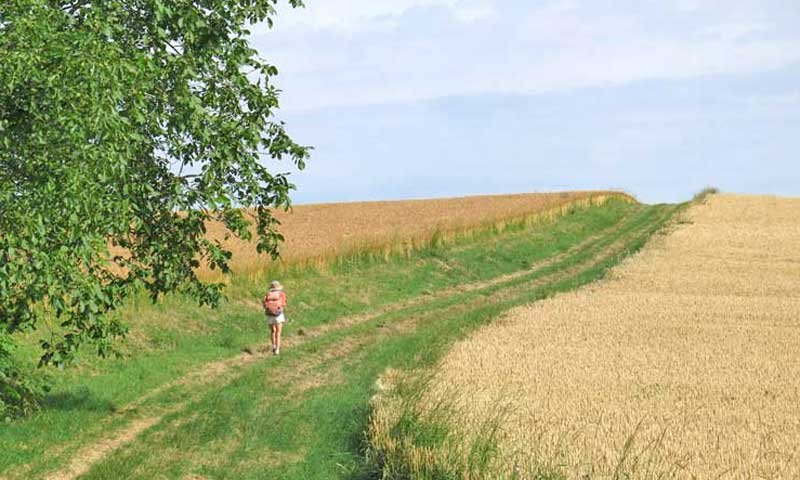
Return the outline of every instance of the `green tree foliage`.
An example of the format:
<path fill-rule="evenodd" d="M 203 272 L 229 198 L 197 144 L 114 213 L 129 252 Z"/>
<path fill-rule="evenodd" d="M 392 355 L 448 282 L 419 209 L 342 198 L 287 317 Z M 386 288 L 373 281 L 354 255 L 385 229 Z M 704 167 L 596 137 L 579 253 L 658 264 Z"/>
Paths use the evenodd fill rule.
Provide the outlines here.
<path fill-rule="evenodd" d="M 278 91 L 270 81 L 278 69 L 259 58 L 247 40 L 249 24 L 266 21 L 271 26 L 277 0 L 1 0 L 0 5 L 0 325 L 5 344 L 17 332 L 31 330 L 45 321 L 56 325 L 50 338 L 43 342 L 42 364 L 66 362 L 81 344 L 89 341 L 102 356 L 109 352 L 114 337 L 125 334 L 124 326 L 106 316 L 133 292 L 144 287 L 154 299 L 164 293 L 176 291 L 192 295 L 203 304 L 215 305 L 220 299 L 222 284 L 201 282 L 193 270 L 203 261 L 227 273 L 230 251 L 204 237 L 206 220 L 222 220 L 234 235 L 249 239 L 254 224 L 260 251 L 276 255 L 280 237 L 271 210 L 289 207 L 291 186 L 285 174 L 272 174 L 260 161 L 261 156 L 287 159 L 302 169 L 309 150 L 293 141 L 272 114 L 278 107 Z M 289 0 L 293 7 L 301 6 L 301 0 Z M 9 349 L 0 345 L 0 357 Z"/>

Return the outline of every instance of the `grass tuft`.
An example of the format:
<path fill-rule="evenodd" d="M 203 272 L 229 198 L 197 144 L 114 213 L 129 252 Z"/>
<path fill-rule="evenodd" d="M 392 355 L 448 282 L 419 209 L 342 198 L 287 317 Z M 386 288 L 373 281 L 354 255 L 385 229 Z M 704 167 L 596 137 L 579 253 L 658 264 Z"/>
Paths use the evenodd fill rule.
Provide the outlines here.
<path fill-rule="evenodd" d="M 707 187 L 702 190 L 693 196 L 692 203 L 699 204 L 704 204 L 707 200 L 709 196 L 714 195 L 719 193 L 719 190 L 715 187 Z"/>

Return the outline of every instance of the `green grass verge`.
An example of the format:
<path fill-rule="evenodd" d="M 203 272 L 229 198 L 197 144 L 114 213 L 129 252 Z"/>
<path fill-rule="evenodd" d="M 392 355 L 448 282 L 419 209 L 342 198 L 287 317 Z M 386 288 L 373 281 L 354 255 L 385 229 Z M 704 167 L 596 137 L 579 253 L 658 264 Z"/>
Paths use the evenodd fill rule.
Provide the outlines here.
<path fill-rule="evenodd" d="M 286 271 L 281 279 L 290 294 L 292 320 L 285 334 L 290 338 L 332 323 L 341 317 L 371 311 L 394 302 L 431 295 L 430 302 L 390 312 L 363 323 L 332 331 L 299 345 L 280 357 L 232 370 L 222 384 L 174 386 L 149 399 L 132 412 L 118 413 L 126 404 L 208 362 L 233 356 L 267 338 L 257 302 L 265 286 L 251 279 L 239 278 L 231 285 L 231 301 L 217 312 L 196 308 L 183 299 L 173 297 L 160 306 L 137 304 L 124 313 L 140 338 L 129 346 L 127 358 L 103 362 L 85 355 L 77 368 L 57 373 L 57 385 L 43 412 L 4 427 L 0 434 L 0 471 L 26 478 L 39 476 L 66 463 L 78 450 L 139 415 L 164 414 L 160 422 L 129 445 L 110 454 L 87 474 L 86 478 L 179 478 L 191 474 L 217 478 L 346 478 L 374 473 L 365 460 L 364 431 L 375 380 L 387 367 L 407 368 L 432 364 L 451 343 L 492 318 L 504 309 L 591 281 L 620 259 L 616 257 L 556 283 L 530 289 L 525 286 L 544 276 L 588 260 L 602 248 L 651 224 L 666 208 L 612 202 L 605 206 L 579 210 L 552 223 L 475 235 L 447 247 L 430 249 L 388 259 L 356 258 L 333 265 L 326 270 L 300 269 Z M 605 229 L 609 234 L 544 271 L 531 273 L 480 292 L 435 297 L 436 291 L 527 269 L 533 263 L 559 255 Z M 465 311 L 458 307 L 478 298 L 482 306 Z M 178 402 L 188 402 L 179 412 L 168 410 Z M 418 318 L 413 328 L 394 328 Z M 518 293 L 508 296 L 495 295 L 510 289 Z"/>
<path fill-rule="evenodd" d="M 420 362 L 391 375 L 393 384 L 377 399 L 375 408 L 383 408 L 383 412 L 372 412 L 376 417 L 370 426 L 367 469 L 375 478 L 408 479 L 520 478 L 512 472 L 502 477 L 498 470 L 507 472 L 507 464 L 498 469 L 498 449 L 495 436 L 505 414 L 503 405 L 497 405 L 497 411 L 486 413 L 486 421 L 468 442 L 454 425 L 454 408 L 445 401 L 438 405 L 426 405 L 421 399 L 436 362 Z M 497 304 L 499 310 L 505 310 L 518 304 L 520 300 L 526 302 L 545 298 L 559 292 L 570 290 L 597 279 L 626 256 L 640 249 L 653 234 L 660 230 L 673 215 L 684 206 L 665 208 L 661 217 L 653 217 L 624 243 L 624 247 L 598 261 L 574 276 L 525 292 L 520 296 Z M 526 478 L 544 480 L 564 478 L 559 473 L 543 468 L 537 468 L 536 459 L 526 459 L 523 471 Z M 477 328 L 491 320 L 488 312 L 483 316 L 478 312 Z M 461 393 L 453 392 L 452 399 L 457 398 Z"/>

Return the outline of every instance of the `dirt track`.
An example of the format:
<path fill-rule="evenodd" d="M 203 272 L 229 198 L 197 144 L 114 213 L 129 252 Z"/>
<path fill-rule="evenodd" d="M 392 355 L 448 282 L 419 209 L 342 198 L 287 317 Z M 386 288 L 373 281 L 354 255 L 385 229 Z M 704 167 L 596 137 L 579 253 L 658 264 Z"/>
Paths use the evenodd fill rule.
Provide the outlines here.
<path fill-rule="evenodd" d="M 150 401 L 171 390 L 180 390 L 193 397 L 201 396 L 210 389 L 217 389 L 241 375 L 251 364 L 271 358 L 259 353 L 253 355 L 247 354 L 207 365 L 183 378 L 160 387 L 118 410 L 117 428 L 107 423 L 97 426 L 98 434 L 96 441 L 81 445 L 62 445 L 57 454 L 64 459 L 64 468 L 48 473 L 47 478 L 73 478 L 88 471 L 113 451 L 139 441 L 138 437 L 149 428 L 160 423 L 168 415 L 182 415 L 183 404 L 162 407 L 157 404 L 146 406 Z M 482 282 L 467 283 L 422 297 L 389 305 L 363 315 L 340 319 L 332 324 L 308 332 L 305 336 L 288 339 L 287 346 L 298 347 L 304 343 L 344 329 L 348 329 L 387 314 L 393 314 L 428 303 L 432 305 L 460 294 L 508 285 L 496 298 L 510 297 L 538 286 L 563 280 L 601 259 L 619 254 L 631 240 L 643 234 L 642 229 L 652 224 L 646 223 L 612 243 L 606 239 L 635 219 L 626 217 L 607 231 L 598 232 L 562 254 L 549 258 L 520 271 Z M 299 359 L 286 376 L 301 386 L 318 382 L 310 372 L 323 363 L 331 363 L 332 358 L 345 355 L 347 345 L 358 346 L 375 340 L 375 335 L 403 334 L 404 329 L 414 329 L 416 323 L 435 320 L 438 315 L 450 310 L 463 310 L 474 308 L 473 303 L 467 303 L 432 308 L 423 315 L 404 317 L 403 321 L 392 322 L 393 330 L 370 330 L 329 347 L 325 346 L 314 355 Z M 587 259 L 573 267 L 575 271 L 556 268 L 559 262 L 566 261 L 573 255 L 584 255 Z M 26 471 L 16 471 L 13 478 L 25 478 Z M 669 209 L 664 209 L 660 217 L 669 216 Z M 541 276 L 542 270 L 553 271 Z M 334 374 L 323 381 L 332 381 Z M 472 301 L 483 301 L 478 297 Z"/>

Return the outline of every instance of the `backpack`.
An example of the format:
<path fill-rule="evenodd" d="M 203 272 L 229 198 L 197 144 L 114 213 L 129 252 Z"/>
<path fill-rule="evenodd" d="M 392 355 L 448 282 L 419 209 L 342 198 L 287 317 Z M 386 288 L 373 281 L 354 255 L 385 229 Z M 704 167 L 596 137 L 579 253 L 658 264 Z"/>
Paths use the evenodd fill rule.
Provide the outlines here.
<path fill-rule="evenodd" d="M 271 290 L 265 298 L 264 305 L 266 310 L 268 314 L 273 316 L 277 316 L 283 313 L 283 307 L 285 303 L 284 299 L 283 292 L 278 290 Z"/>

